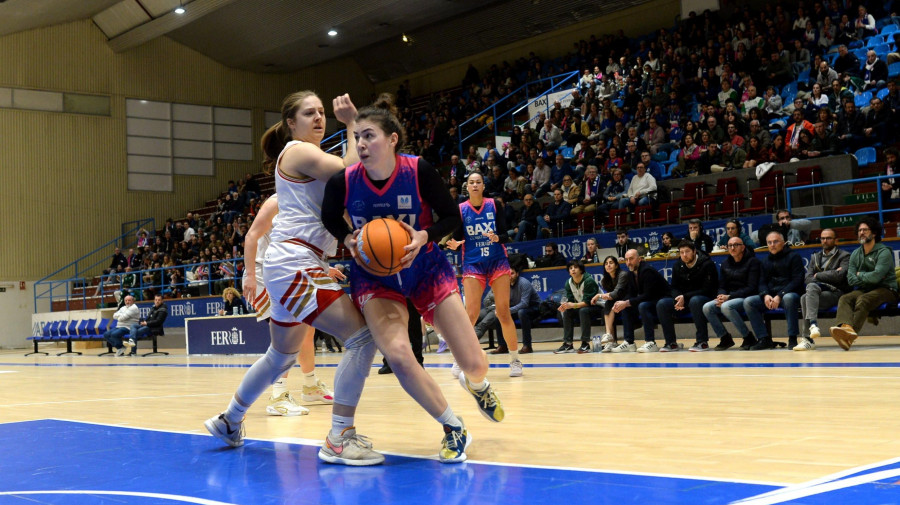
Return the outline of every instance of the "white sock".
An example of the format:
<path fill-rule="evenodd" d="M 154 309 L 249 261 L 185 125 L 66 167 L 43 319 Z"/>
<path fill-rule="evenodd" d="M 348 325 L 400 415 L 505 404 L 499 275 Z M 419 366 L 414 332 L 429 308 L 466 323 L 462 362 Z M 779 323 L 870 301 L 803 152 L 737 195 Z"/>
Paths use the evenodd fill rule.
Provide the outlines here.
<path fill-rule="evenodd" d="M 438 417 L 435 419 L 442 425 L 449 425 L 453 427 L 460 427 L 462 424 L 458 417 L 454 414 L 450 406 L 448 405 L 444 412 Z"/>
<path fill-rule="evenodd" d="M 280 377 L 272 386 L 272 397 L 276 398 L 288 390 L 286 383 L 286 377 Z"/>
<path fill-rule="evenodd" d="M 481 382 L 475 383 L 466 378 L 467 382 L 472 389 L 477 392 L 482 392 L 488 387 L 488 383 L 485 377 Z"/>
<path fill-rule="evenodd" d="M 519 352 L 516 350 L 512 350 L 512 348 L 509 352 L 510 361 L 511 363 L 517 361 L 519 358 Z"/>
<path fill-rule="evenodd" d="M 236 401 L 236 400 L 233 396 L 228 407 L 224 413 L 224 417 L 229 423 L 233 425 L 239 423 L 244 417 L 247 411 L 247 407 L 245 407 Z"/>
<path fill-rule="evenodd" d="M 304 373 L 304 386 L 312 387 L 317 385 L 318 381 L 315 370 L 308 373 Z"/>
<path fill-rule="evenodd" d="M 333 438 L 339 438 L 345 429 L 349 428 L 354 426 L 354 417 L 341 416 L 334 414 L 332 416 L 332 427 L 329 435 Z"/>

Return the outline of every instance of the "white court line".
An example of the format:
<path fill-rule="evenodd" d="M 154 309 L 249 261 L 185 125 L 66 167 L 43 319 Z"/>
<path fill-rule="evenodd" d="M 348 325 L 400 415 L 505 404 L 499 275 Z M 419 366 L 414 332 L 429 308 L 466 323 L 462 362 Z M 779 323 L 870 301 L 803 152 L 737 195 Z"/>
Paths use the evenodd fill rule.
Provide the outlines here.
<path fill-rule="evenodd" d="M 745 505 L 770 505 L 838 490 L 895 477 L 900 476 L 900 469 L 892 469 L 835 481 L 801 489 L 790 489 L 787 491 L 781 490 L 767 496 L 745 499 L 731 503 Z"/>
<path fill-rule="evenodd" d="M 894 458 L 886 460 L 852 468 L 838 472 L 800 484 L 791 485 L 779 490 L 775 490 L 748 499 L 756 499 L 779 494 L 785 492 L 790 492 L 818 486 L 830 482 L 838 480 L 851 475 L 876 468 L 894 464 L 900 462 L 900 458 Z"/>
<path fill-rule="evenodd" d="M 5 373 L 18 373 L 18 371 L 12 371 L 0 370 L 0 374 Z"/>
<path fill-rule="evenodd" d="M 85 495 L 130 496 L 161 499 L 201 505 L 235 505 L 230 503 L 195 497 L 159 493 L 118 491 L 90 490 L 39 490 L 37 491 L 4 491 L 0 492 L 0 496 L 5 495 L 19 496 L 24 495 Z"/>
<path fill-rule="evenodd" d="M 13 404 L 1 404 L 0 408 L 5 407 L 11 407 L 34 406 L 60 404 L 98 402 L 132 400 L 148 400 L 172 398 L 182 398 L 197 397 L 218 396 L 233 395 L 233 393 L 208 393 L 204 394 L 171 395 L 157 396 L 134 397 L 116 398 L 104 398 L 62 401 L 40 402 Z"/>

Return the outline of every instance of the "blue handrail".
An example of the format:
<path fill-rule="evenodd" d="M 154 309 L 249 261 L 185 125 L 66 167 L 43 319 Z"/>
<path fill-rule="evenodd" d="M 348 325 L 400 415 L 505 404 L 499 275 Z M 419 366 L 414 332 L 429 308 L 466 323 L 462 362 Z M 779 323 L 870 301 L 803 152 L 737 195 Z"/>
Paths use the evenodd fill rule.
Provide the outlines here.
<path fill-rule="evenodd" d="M 884 175 L 882 176 L 875 176 L 857 179 L 852 179 L 839 181 L 819 183 L 801 186 L 795 186 L 786 188 L 786 208 L 790 212 L 792 208 L 791 199 L 791 192 L 795 191 L 849 184 L 872 182 L 876 182 L 877 211 L 879 222 L 884 222 L 884 208 L 882 198 L 882 194 L 878 186 L 878 182 L 887 179 L 897 178 L 897 175 Z M 806 219 L 818 220 L 841 217 L 849 217 L 863 215 L 870 215 L 871 211 L 824 216 L 810 216 Z"/>
<path fill-rule="evenodd" d="M 508 115 L 511 121 L 510 129 L 512 129 L 513 118 L 513 114 L 522 109 L 520 108 L 513 111 L 514 107 L 498 115 L 496 112 L 499 105 L 508 99 L 514 97 L 523 87 L 527 91 L 530 86 L 550 81 L 550 87 L 528 103 L 532 103 L 536 100 L 552 93 L 561 86 L 568 84 L 573 77 L 577 79 L 578 71 L 575 71 L 567 73 L 540 79 L 526 83 L 511 92 L 490 106 L 475 114 L 469 119 L 460 124 L 458 128 L 459 144 L 459 152 L 463 153 L 463 145 L 465 141 L 473 137 L 489 127 L 493 127 L 495 138 L 499 133 L 499 125 Z M 468 124 L 487 114 L 490 113 L 492 120 L 487 121 L 469 135 L 463 137 L 464 127 Z M 549 102 L 547 108 L 549 112 Z"/>
<path fill-rule="evenodd" d="M 345 145 L 346 141 L 346 128 L 331 135 L 323 140 L 320 145 L 324 151 L 329 153 L 336 149 Z M 337 137 L 339 139 L 333 141 Z M 330 145 L 329 142 L 334 142 Z"/>
<path fill-rule="evenodd" d="M 66 286 L 66 297 L 69 298 L 69 285 L 68 280 L 83 279 L 85 273 L 92 271 L 109 258 L 108 252 L 106 252 L 92 263 L 88 265 L 82 265 L 84 261 L 106 249 L 110 246 L 125 248 L 128 240 L 132 238 L 144 228 L 148 235 L 155 236 L 155 218 L 145 218 L 140 220 L 127 222 L 122 224 L 123 233 L 122 234 L 72 262 L 36 281 L 33 288 L 34 300 L 34 309 L 37 313 L 38 300 L 44 298 L 52 299 L 54 289 L 62 285 Z M 53 281 L 49 279 L 73 267 L 75 274 L 65 281 Z M 145 229 L 149 224 L 149 230 Z M 127 226 L 134 224 L 129 228 Z"/>

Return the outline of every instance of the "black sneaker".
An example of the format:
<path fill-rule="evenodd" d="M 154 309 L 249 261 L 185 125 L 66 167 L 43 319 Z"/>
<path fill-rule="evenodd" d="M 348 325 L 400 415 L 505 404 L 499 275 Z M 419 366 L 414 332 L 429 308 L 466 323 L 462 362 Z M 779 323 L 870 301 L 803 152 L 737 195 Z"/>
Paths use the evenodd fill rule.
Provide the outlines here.
<path fill-rule="evenodd" d="M 713 349 L 716 351 L 723 351 L 733 347 L 735 343 L 732 337 L 728 334 L 727 334 L 721 338 L 719 344 Z"/>
<path fill-rule="evenodd" d="M 554 351 L 554 354 L 569 353 L 570 353 L 574 352 L 574 348 L 572 344 L 563 343 L 558 349 Z"/>
<path fill-rule="evenodd" d="M 386 362 L 378 371 L 377 373 L 381 375 L 389 374 L 393 373 L 392 369 Z"/>
<path fill-rule="evenodd" d="M 789 339 L 787 346 L 788 348 L 792 349 L 798 345 L 798 338 L 795 336 L 790 336 Z"/>
<path fill-rule="evenodd" d="M 577 352 L 578 354 L 591 353 L 592 351 L 591 346 L 588 342 L 583 342 Z"/>
<path fill-rule="evenodd" d="M 758 341 L 755 337 L 751 331 L 743 340 L 741 346 L 741 350 L 751 350 L 752 347 L 756 345 Z"/>
<path fill-rule="evenodd" d="M 770 337 L 764 337 L 759 339 L 756 344 L 752 346 L 749 350 L 754 351 L 771 349 L 775 347 L 775 343 L 773 341 Z"/>

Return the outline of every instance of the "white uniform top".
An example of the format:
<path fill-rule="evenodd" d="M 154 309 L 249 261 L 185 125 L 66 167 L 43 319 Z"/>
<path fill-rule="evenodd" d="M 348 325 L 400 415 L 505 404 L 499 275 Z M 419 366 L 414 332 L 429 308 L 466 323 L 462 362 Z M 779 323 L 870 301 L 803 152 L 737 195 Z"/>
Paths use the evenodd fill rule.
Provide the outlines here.
<path fill-rule="evenodd" d="M 286 144 L 276 163 L 275 178 L 275 186 L 278 197 L 279 212 L 274 219 L 270 242 L 280 242 L 298 240 L 317 249 L 329 257 L 336 253 L 337 240 L 325 229 L 321 221 L 321 208 L 326 182 L 310 177 L 295 178 L 280 171 L 280 161 L 285 152 L 301 141 L 292 140 Z"/>
<path fill-rule="evenodd" d="M 262 283 L 263 273 L 263 269 L 265 258 L 265 253 L 271 242 L 271 230 L 259 238 L 257 242 L 257 247 L 255 259 L 255 274 L 259 282 Z"/>

